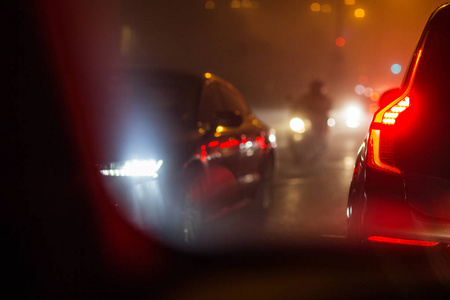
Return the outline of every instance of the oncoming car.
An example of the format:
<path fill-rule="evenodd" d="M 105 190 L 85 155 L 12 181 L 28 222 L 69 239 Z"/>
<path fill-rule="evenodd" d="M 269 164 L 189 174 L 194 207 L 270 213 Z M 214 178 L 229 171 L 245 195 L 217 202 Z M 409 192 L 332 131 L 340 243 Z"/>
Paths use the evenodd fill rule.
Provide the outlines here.
<path fill-rule="evenodd" d="M 89 125 L 94 138 L 96 167 L 115 205 L 131 222 L 144 231 L 159 231 L 163 237 L 169 237 L 176 242 L 183 241 L 187 243 L 198 241 L 203 223 L 213 221 L 244 207 L 264 211 L 270 204 L 274 158 L 274 133 L 253 115 L 241 94 L 229 83 L 210 73 L 196 75 L 166 70 L 141 69 L 109 72 L 99 77 L 98 86 L 92 86 L 92 92 L 101 100 L 88 102 L 83 113 L 85 123 Z"/>
<path fill-rule="evenodd" d="M 368 241 L 386 243 L 396 243 L 423 246 L 448 245 L 450 241 L 450 73 L 450 7 L 448 3 L 439 7 L 431 16 L 422 34 L 401 88 L 386 92 L 380 109 L 375 113 L 367 136 L 358 153 L 349 195 L 347 210 L 349 236 L 357 241 Z"/>

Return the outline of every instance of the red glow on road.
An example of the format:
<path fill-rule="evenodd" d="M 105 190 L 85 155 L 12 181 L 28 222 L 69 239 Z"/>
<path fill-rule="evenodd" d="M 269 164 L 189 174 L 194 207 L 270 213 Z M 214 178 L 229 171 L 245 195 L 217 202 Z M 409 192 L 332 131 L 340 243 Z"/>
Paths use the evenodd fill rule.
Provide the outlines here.
<path fill-rule="evenodd" d="M 393 238 L 384 237 L 380 236 L 370 236 L 368 239 L 369 241 L 385 243 L 400 244 L 405 245 L 422 246 L 426 246 L 430 247 L 434 246 L 438 244 L 438 242 L 423 241 Z"/>

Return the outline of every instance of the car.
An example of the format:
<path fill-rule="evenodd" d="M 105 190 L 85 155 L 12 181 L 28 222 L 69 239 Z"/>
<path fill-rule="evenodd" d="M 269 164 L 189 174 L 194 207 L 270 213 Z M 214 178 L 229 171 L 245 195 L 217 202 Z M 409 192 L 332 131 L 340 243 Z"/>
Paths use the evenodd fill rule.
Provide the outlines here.
<path fill-rule="evenodd" d="M 115 205 L 122 214 L 136 226 L 146 232 L 159 231 L 162 237 L 168 236 L 175 240 L 193 243 L 200 239 L 203 223 L 210 223 L 245 207 L 251 210 L 262 212 L 269 207 L 275 160 L 275 133 L 253 114 L 243 97 L 236 88 L 216 75 L 210 73 L 196 74 L 171 70 L 136 68 L 122 68 L 96 74 L 92 88 L 98 101 L 87 101 L 81 114 L 85 124 L 89 124 L 95 149 L 93 153 L 96 167 Z"/>
<path fill-rule="evenodd" d="M 349 235 L 357 243 L 388 243 L 426 246 L 449 245 L 450 241 L 450 100 L 450 6 L 448 3 L 436 8 L 426 25 L 416 48 L 407 73 L 400 88 L 390 90 L 384 93 L 380 100 L 380 109 L 374 114 L 369 131 L 358 152 L 351 182 L 347 207 L 347 216 Z"/>

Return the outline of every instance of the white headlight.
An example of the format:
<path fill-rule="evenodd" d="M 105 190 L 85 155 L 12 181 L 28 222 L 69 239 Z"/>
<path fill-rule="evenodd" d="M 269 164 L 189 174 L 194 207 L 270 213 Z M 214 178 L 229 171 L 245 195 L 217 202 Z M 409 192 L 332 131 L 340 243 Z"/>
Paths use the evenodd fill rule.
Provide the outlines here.
<path fill-rule="evenodd" d="M 296 118 L 292 118 L 290 121 L 290 128 L 294 131 L 300 133 L 304 133 L 306 129 L 305 124 L 305 122 L 301 119 L 297 117 Z"/>
<path fill-rule="evenodd" d="M 132 160 L 130 161 L 125 161 L 120 167 L 105 169 L 100 170 L 101 173 L 106 176 L 114 176 L 135 177 L 148 177 L 157 178 L 158 176 L 157 172 L 163 164 L 163 160 Z M 118 164 L 114 164 L 115 167 Z"/>

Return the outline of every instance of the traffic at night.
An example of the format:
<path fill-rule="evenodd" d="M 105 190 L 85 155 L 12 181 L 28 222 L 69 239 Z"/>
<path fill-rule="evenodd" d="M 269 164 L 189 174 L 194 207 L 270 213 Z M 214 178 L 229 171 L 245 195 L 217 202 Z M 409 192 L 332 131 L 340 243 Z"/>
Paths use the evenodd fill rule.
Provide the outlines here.
<path fill-rule="evenodd" d="M 32 299 L 98 297 L 172 299 L 421 299 L 447 299 L 450 292 L 450 4 L 440 0 L 279 0 L 158 0 L 64 1 L 45 0 L 17 3 L 11 10 L 16 18 L 6 44 L 12 45 L 8 65 L 11 108 L 5 145 L 7 149 L 3 227 L 7 248 L 7 285 L 18 295 Z"/>

